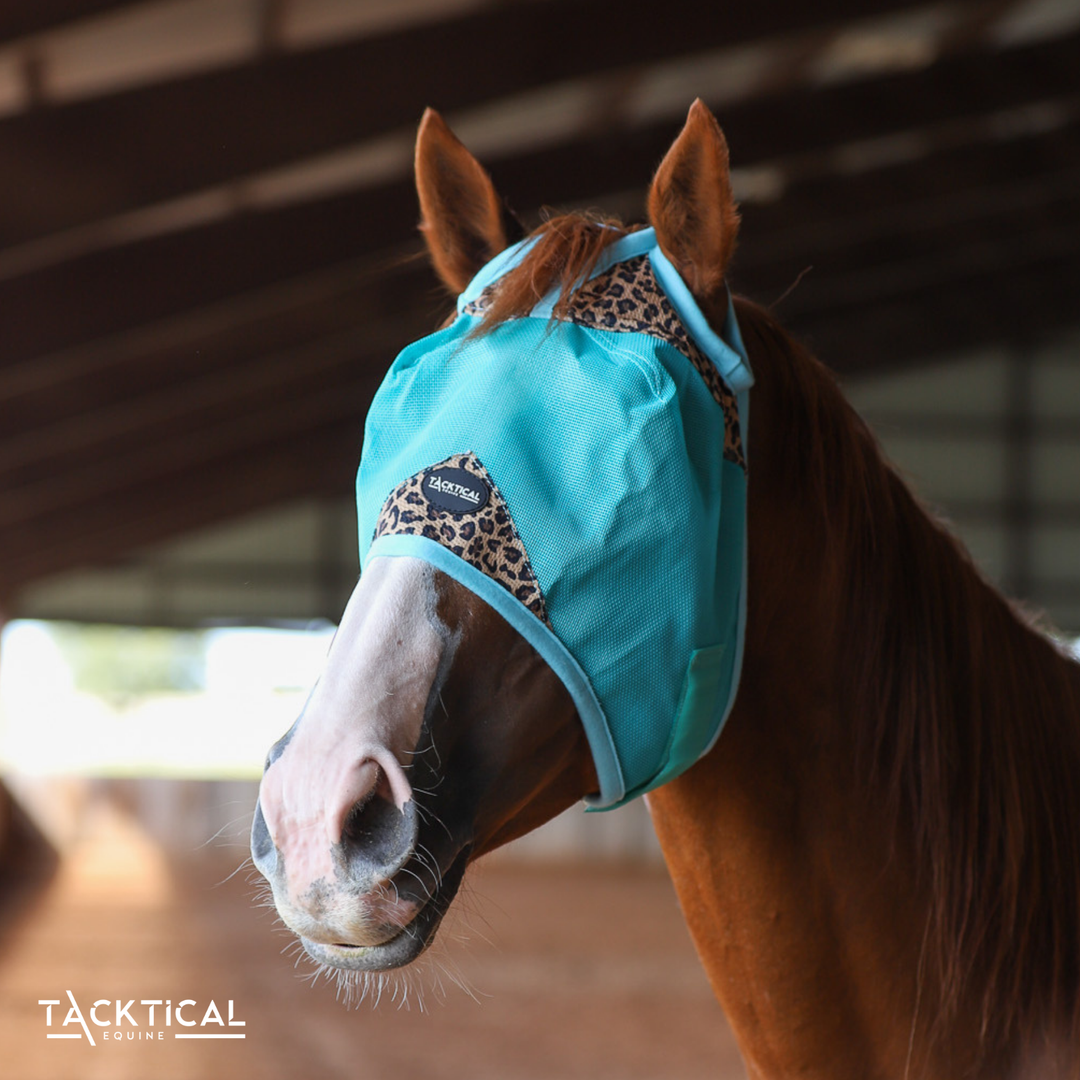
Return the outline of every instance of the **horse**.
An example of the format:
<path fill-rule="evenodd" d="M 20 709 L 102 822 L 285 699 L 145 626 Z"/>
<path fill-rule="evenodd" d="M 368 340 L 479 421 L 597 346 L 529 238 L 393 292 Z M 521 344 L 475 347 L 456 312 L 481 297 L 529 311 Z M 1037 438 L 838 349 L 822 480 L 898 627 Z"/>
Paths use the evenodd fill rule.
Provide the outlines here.
<path fill-rule="evenodd" d="M 646 210 L 658 245 L 714 329 L 734 313 L 753 375 L 746 500 L 746 613 L 738 690 L 721 736 L 684 770 L 644 795 L 699 958 L 754 1078 L 1080 1077 L 1080 667 L 1053 638 L 984 579 L 960 544 L 908 489 L 826 369 L 764 309 L 727 291 L 739 223 L 724 136 L 712 113 L 698 100 L 651 181 Z M 566 680 L 504 612 L 429 560 L 404 555 L 371 559 L 348 603 L 324 671 L 297 723 L 268 754 L 252 835 L 253 861 L 270 884 L 280 916 L 316 962 L 364 981 L 411 962 L 427 948 L 471 863 L 602 789 L 602 768 Z M 610 248 L 636 235 L 633 228 L 578 212 L 551 217 L 526 239 L 483 168 L 431 109 L 418 128 L 416 174 L 424 236 L 434 270 L 453 295 L 515 243 L 524 256 L 500 278 L 470 336 L 491 342 L 553 295 L 550 321 L 528 363 L 542 381 L 553 328 Z"/>

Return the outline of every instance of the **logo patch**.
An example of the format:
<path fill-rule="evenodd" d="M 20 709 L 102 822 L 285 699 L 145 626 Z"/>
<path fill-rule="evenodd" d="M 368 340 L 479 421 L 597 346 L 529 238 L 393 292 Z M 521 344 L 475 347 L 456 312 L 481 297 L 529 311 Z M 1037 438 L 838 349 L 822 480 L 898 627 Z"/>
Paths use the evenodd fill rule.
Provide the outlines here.
<path fill-rule="evenodd" d="M 490 493 L 489 487 L 483 479 L 463 469 L 450 467 L 434 469 L 424 476 L 421 487 L 422 492 L 430 503 L 437 508 L 457 514 L 477 511 L 487 504 Z"/>

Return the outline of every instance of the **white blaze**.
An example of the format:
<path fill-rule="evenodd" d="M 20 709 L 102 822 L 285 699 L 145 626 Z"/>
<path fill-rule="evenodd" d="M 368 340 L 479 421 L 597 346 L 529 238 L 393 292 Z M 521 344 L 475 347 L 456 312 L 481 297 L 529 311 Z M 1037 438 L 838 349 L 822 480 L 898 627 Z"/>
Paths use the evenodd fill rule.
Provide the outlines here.
<path fill-rule="evenodd" d="M 349 601 L 328 655 L 325 672 L 317 685 L 286 748 L 265 773 L 260 789 L 260 804 L 270 835 L 283 857 L 292 899 L 299 900 L 314 881 L 335 877 L 331 849 L 340 840 L 344 823 L 353 807 L 376 790 L 402 809 L 413 795 L 404 770 L 419 740 L 426 705 L 445 655 L 455 644 L 438 617 L 432 567 L 417 559 L 402 557 L 373 558 Z"/>

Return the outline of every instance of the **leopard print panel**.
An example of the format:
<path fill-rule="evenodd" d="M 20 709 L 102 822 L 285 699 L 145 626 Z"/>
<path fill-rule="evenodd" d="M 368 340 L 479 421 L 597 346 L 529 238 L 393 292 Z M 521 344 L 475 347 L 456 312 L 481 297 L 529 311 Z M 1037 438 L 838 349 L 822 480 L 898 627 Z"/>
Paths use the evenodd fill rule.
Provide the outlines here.
<path fill-rule="evenodd" d="M 616 264 L 580 287 L 571 298 L 566 320 L 577 324 L 613 332 L 639 332 L 665 340 L 687 357 L 702 377 L 711 395 L 722 409 L 725 421 L 724 457 L 745 470 L 747 466 L 741 436 L 736 397 L 723 380 L 715 365 L 694 343 L 667 296 L 655 278 L 648 255 L 641 255 Z M 482 315 L 492 297 L 497 281 L 463 309 L 465 314 Z"/>
<path fill-rule="evenodd" d="M 504 499 L 483 465 L 472 452 L 454 455 L 421 471 L 397 486 L 384 503 L 376 524 L 374 538 L 390 534 L 422 535 L 439 543 L 501 585 L 551 628 L 543 596 Z M 477 510 L 457 513 L 435 507 L 421 491 L 423 477 L 432 470 L 445 467 L 462 469 L 483 480 L 490 492 L 487 503 Z"/>

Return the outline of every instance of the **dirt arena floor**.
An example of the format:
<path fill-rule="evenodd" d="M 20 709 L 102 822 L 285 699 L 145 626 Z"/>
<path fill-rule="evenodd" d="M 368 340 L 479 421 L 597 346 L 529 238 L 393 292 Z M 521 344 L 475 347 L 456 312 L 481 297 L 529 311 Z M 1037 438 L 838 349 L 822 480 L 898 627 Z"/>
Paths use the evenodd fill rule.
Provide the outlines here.
<path fill-rule="evenodd" d="M 341 1080 L 699 1080 L 734 1080 L 745 1076 L 736 1047 L 696 959 L 669 883 L 660 870 L 591 870 L 498 864 L 478 867 L 458 912 L 444 927 L 425 976 L 423 1008 L 413 988 L 404 1008 L 385 989 L 380 1007 L 346 1008 L 335 999 L 335 986 L 311 980 L 270 913 L 253 908 L 253 887 L 242 872 L 224 880 L 244 854 L 211 850 L 198 861 L 169 859 L 120 809 L 97 805 L 54 878 L 0 939 L 0 1076 L 5 1080 Z M 89 1024 L 89 1009 L 98 1000 L 97 1018 L 115 1020 L 116 1002 L 135 1001 L 129 1013 L 143 1035 L 151 1033 L 144 999 L 176 1003 L 191 999 L 183 1014 L 196 1027 L 163 1026 L 158 1005 L 153 1039 L 102 1039 L 118 1030 Z M 83 1032 L 70 1010 L 69 990 L 95 1038 L 48 1039 L 47 1035 Z M 190 1033 L 245 1035 L 243 1039 L 176 1039 Z M 451 984 L 433 963 L 458 974 L 472 995 Z M 52 1028 L 40 1000 L 54 1000 Z M 241 1026 L 228 1027 L 229 1001 Z M 137 1030 L 124 1020 L 125 1036 Z"/>

